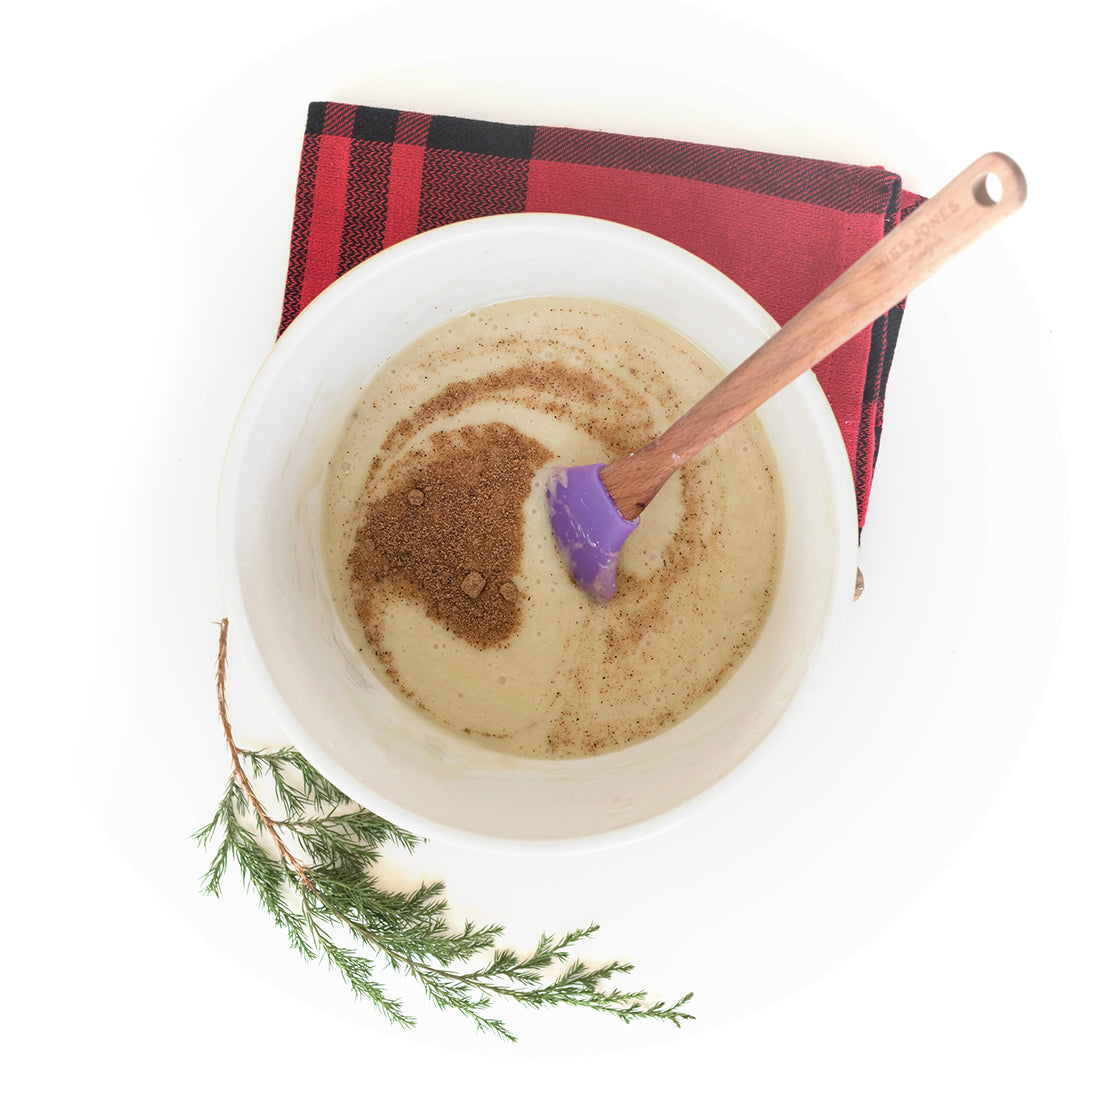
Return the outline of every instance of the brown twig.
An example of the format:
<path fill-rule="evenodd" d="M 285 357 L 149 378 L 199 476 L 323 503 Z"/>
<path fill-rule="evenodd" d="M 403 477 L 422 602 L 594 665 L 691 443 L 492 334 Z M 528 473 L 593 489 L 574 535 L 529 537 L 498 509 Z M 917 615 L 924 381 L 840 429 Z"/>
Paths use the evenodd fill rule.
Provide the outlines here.
<path fill-rule="evenodd" d="M 217 664 L 217 689 L 218 707 L 226 742 L 231 756 L 233 772 L 246 797 L 274 842 L 283 861 L 293 869 L 303 886 L 314 894 L 319 893 L 305 867 L 286 846 L 274 822 L 258 798 L 243 768 L 238 747 L 233 739 L 226 698 L 228 618 L 222 618 L 220 625 L 220 634 Z"/>
<path fill-rule="evenodd" d="M 304 888 L 317 897 L 322 896 L 306 868 L 287 847 L 280 834 L 276 823 L 269 815 L 256 794 L 243 768 L 240 751 L 233 738 L 226 697 L 228 619 L 224 617 L 221 621 L 216 678 L 219 713 L 227 746 L 231 756 L 233 774 L 276 846 L 282 858 L 294 871 Z M 411 969 L 445 976 L 447 972 L 433 967 L 391 948 L 385 948 L 391 958 L 401 962 Z M 365 940 L 381 948 L 378 938 L 371 929 L 341 912 L 340 919 Z"/>

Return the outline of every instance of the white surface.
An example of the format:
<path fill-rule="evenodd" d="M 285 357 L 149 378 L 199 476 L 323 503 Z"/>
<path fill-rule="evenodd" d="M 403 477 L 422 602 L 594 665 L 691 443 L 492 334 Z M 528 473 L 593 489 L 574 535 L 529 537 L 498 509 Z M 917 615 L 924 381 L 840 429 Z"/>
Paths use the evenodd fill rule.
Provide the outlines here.
<path fill-rule="evenodd" d="M 377 5 L 195 2 L 178 11 L 110 0 L 7 17 L 6 103 L 5 424 L 7 686 L 5 907 L 6 1083 L 16 1096 L 295 1095 L 302 1089 L 450 1096 L 680 1094 L 719 1073 L 723 1091 L 752 1097 L 1096 1096 L 1098 727 L 1091 686 L 1096 662 L 1096 354 L 1087 330 L 1096 295 L 1091 58 L 1069 4 L 1047 3 L 1024 20 L 992 6 L 791 5 L 729 16 L 726 4 L 558 3 L 533 30 L 520 4 Z M 539 929 L 595 918 L 604 925 L 593 951 L 632 958 L 639 983 L 669 996 L 694 987 L 699 1024 L 678 1033 L 652 1024 L 626 1028 L 565 1011 L 516 1017 L 522 1043 L 507 1049 L 420 1005 L 421 1030 L 398 1035 L 290 953 L 253 901 L 230 887 L 222 902 L 196 896 L 203 861 L 187 836 L 208 818 L 227 775 L 213 701 L 214 622 L 222 613 L 212 530 L 218 469 L 237 406 L 277 324 L 304 104 L 328 97 L 513 121 L 592 126 L 890 165 L 926 194 L 983 150 L 1000 147 L 1022 163 L 1031 189 L 1025 211 L 911 298 L 888 392 L 886 428 L 861 558 L 868 586 L 852 620 L 831 695 L 821 703 L 819 755 L 801 761 L 786 834 L 757 846 L 752 823 L 732 811 L 604 862 L 491 862 L 432 844 L 397 874 L 445 874 L 457 913 L 504 921 L 522 945 Z M 263 709 L 231 666 L 230 704 L 240 731 L 262 727 Z"/>

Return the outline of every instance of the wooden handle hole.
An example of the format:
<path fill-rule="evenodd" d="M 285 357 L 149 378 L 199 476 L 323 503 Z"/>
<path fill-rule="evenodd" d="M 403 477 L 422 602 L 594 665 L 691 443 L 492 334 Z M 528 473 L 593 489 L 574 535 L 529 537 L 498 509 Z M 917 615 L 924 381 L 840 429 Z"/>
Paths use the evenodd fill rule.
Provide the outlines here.
<path fill-rule="evenodd" d="M 984 206 L 992 206 L 1000 202 L 1004 194 L 1004 189 L 1000 178 L 994 173 L 984 173 L 975 179 L 972 184 L 972 192 L 977 202 Z"/>

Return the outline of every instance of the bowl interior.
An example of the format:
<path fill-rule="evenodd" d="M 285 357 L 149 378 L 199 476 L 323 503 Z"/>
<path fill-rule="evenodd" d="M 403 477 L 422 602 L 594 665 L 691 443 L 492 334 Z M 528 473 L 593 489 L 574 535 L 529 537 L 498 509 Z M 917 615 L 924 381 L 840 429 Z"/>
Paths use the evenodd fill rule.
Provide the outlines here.
<path fill-rule="evenodd" d="M 856 522 L 850 468 L 831 409 L 811 373 L 765 403 L 759 413 L 777 457 L 786 513 L 785 549 L 772 609 L 753 651 L 722 689 L 680 725 L 648 742 L 588 760 L 532 761 L 497 754 L 440 732 L 393 696 L 360 662 L 334 611 L 323 569 L 319 534 L 323 476 L 350 406 L 365 378 L 395 352 L 448 318 L 491 303 L 530 296 L 566 295 L 607 300 L 649 313 L 677 329 L 730 369 L 776 330 L 772 318 L 725 276 L 694 256 L 658 238 L 611 223 L 564 215 L 521 214 L 486 218 L 434 230 L 386 250 L 342 277 L 309 305 L 279 340 L 248 393 L 229 444 L 219 503 L 219 551 L 231 621 L 250 665 L 291 741 L 350 797 L 414 832 L 469 844 L 585 846 L 622 840 L 670 824 L 689 806 L 720 795 L 792 723 L 836 641 L 855 578 Z"/>

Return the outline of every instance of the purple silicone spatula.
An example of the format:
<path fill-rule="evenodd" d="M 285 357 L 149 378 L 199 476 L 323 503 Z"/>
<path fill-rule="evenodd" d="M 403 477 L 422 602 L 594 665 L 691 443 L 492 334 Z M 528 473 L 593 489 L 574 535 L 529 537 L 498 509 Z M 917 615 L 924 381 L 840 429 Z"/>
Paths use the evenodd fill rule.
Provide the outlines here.
<path fill-rule="evenodd" d="M 1026 182 L 1016 162 L 997 152 L 979 158 L 878 242 L 662 434 L 638 451 L 605 464 L 555 468 L 546 487 L 551 525 L 558 547 L 574 580 L 595 600 L 606 603 L 614 596 L 620 549 L 638 524 L 641 513 L 672 474 L 707 445 L 904 298 L 952 258 L 1021 206 L 1026 196 Z"/>

